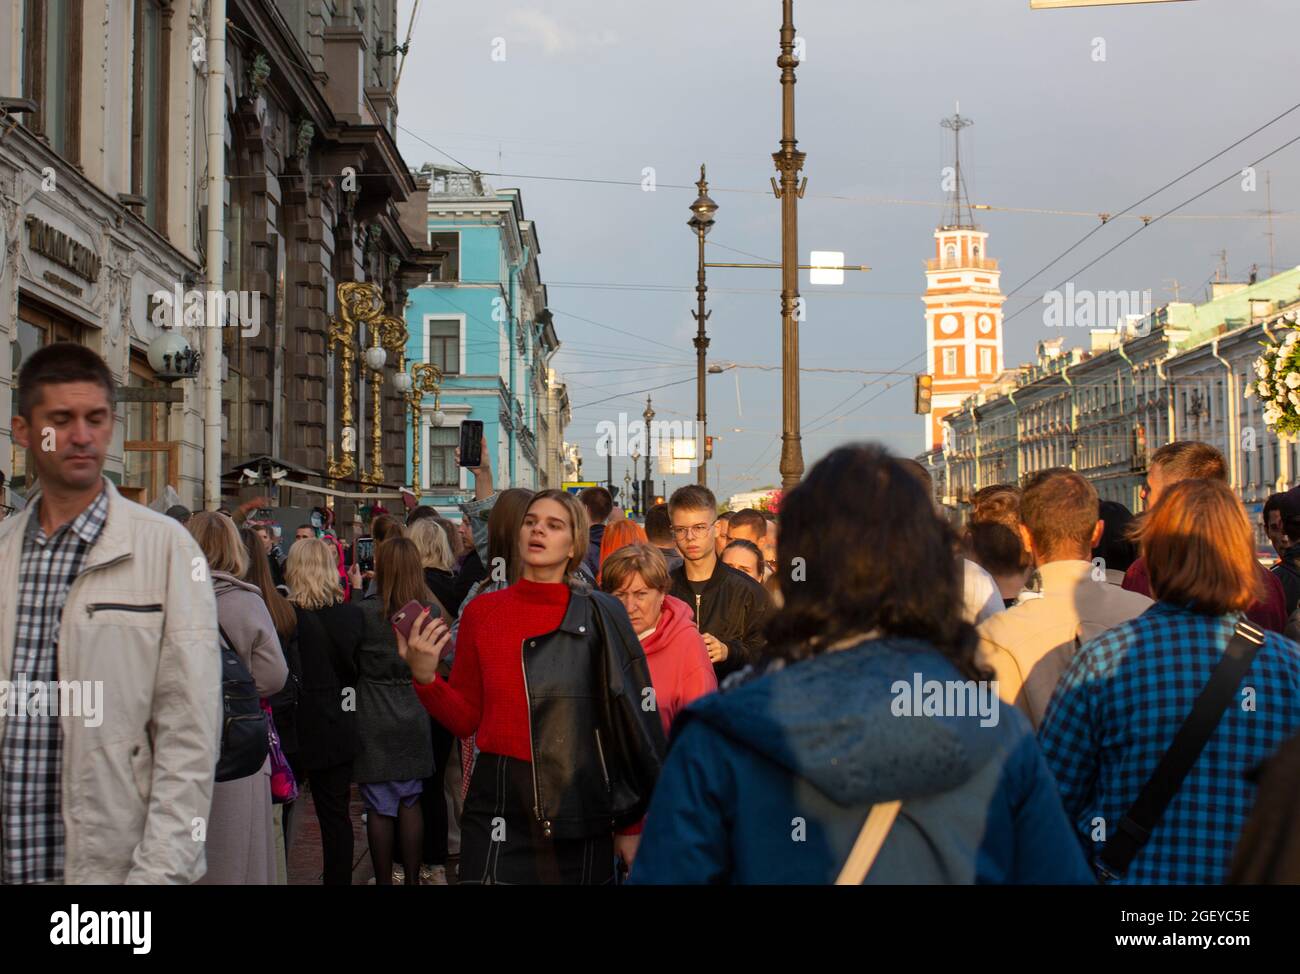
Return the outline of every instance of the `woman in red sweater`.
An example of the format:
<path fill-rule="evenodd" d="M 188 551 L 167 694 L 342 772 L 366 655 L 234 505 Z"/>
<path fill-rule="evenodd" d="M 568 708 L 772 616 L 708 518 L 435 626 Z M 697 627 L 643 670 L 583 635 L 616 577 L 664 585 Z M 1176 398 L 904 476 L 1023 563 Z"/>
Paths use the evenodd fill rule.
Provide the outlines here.
<path fill-rule="evenodd" d="M 694 621 L 693 611 L 688 604 L 668 594 L 671 586 L 666 560 L 658 549 L 646 543 L 628 545 L 610 554 L 601 564 L 601 587 L 621 601 L 647 657 L 656 697 L 656 706 L 666 735 L 676 716 L 695 699 L 717 690 L 717 680 L 703 639 Z"/>
<path fill-rule="evenodd" d="M 653 709 L 654 692 L 646 660 L 623 607 L 611 596 L 569 584 L 586 551 L 588 532 L 586 509 L 567 492 L 551 490 L 538 493 L 525 509 L 517 533 L 521 577 L 504 590 L 483 594 L 469 603 L 460 618 L 455 656 L 449 680 L 436 675 L 436 666 L 450 636 L 439 622 L 423 615 L 399 646 L 411 669 L 417 695 L 430 714 L 460 738 L 475 734 L 479 751 L 464 808 L 460 870 L 461 883 L 613 883 L 616 855 L 631 863 L 643 814 L 665 749 L 663 731 Z"/>

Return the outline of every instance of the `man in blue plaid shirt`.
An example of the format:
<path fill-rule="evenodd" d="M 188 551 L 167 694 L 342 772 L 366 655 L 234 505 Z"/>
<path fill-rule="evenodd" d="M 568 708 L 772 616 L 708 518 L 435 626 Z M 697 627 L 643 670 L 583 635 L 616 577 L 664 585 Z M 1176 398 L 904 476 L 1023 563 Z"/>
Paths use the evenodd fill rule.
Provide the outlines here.
<path fill-rule="evenodd" d="M 1087 853 L 1095 858 L 1147 783 L 1226 649 L 1242 611 L 1259 595 L 1251 525 L 1239 500 L 1219 481 L 1189 480 L 1172 487 L 1145 521 L 1142 542 L 1158 603 L 1137 618 L 1120 625 L 1082 647 L 1058 685 L 1040 730 L 1040 744 Z M 1182 785 L 1120 881 L 1129 884 L 1216 884 L 1225 881 L 1235 845 L 1255 799 L 1255 787 L 1245 776 L 1300 728 L 1300 646 L 1269 631 L 1236 695 Z"/>

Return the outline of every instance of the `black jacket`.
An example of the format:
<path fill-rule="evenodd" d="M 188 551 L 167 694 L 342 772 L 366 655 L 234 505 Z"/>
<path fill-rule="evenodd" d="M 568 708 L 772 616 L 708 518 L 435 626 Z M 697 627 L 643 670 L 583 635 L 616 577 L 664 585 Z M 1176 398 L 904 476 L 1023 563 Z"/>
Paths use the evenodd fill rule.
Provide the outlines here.
<path fill-rule="evenodd" d="M 1288 619 L 1300 603 L 1300 545 L 1295 545 L 1285 550 L 1281 560 L 1271 568 L 1283 588 L 1285 596 L 1285 612 Z"/>
<path fill-rule="evenodd" d="M 745 574 L 726 565 L 718 558 L 714 571 L 697 597 L 686 577 L 684 565 L 671 571 L 671 594 L 691 606 L 699 632 L 711 634 L 729 647 L 727 659 L 715 665 L 715 674 L 719 681 L 729 674 L 756 660 L 765 644 L 762 628 L 772 607 L 769 597 L 761 585 Z"/>
<path fill-rule="evenodd" d="M 668 571 L 672 572 L 683 565 L 684 560 L 675 546 L 671 545 L 667 546 L 654 545 L 664 557 L 667 564 Z"/>
<path fill-rule="evenodd" d="M 328 768 L 351 762 L 359 748 L 355 701 L 359 650 L 362 634 L 362 613 L 356 606 L 345 603 L 311 611 L 295 606 L 297 618 L 297 642 L 302 678 L 297 714 L 298 750 L 287 756 L 295 772 Z"/>
<path fill-rule="evenodd" d="M 532 737 L 533 811 L 547 837 L 576 838 L 601 834 L 636 823 L 643 818 L 667 748 L 660 718 L 656 710 L 647 660 L 621 603 L 609 594 L 574 590 L 562 622 L 556 631 L 524 641 L 523 663 Z"/>
<path fill-rule="evenodd" d="M 426 586 L 446 611 L 450 619 L 454 619 L 458 616 L 460 600 L 463 600 L 463 594 L 457 599 L 458 584 L 456 575 L 448 571 L 431 568 L 424 568 L 424 578 Z"/>

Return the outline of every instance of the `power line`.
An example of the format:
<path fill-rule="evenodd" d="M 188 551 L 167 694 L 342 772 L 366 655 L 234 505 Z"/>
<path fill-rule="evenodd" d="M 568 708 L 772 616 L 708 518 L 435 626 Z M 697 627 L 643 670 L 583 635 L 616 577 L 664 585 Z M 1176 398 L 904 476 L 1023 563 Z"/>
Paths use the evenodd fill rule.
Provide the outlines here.
<path fill-rule="evenodd" d="M 678 346 L 669 345 L 636 333 L 623 330 L 568 311 L 554 309 L 550 309 L 554 313 L 562 314 L 601 328 L 669 349 L 680 353 L 682 349 Z"/>
<path fill-rule="evenodd" d="M 1239 170 L 1232 173 L 1167 211 L 1149 220 L 1084 266 L 1059 283 L 1056 288 L 1060 288 L 1086 271 L 1143 231 L 1175 211 L 1208 194 L 1230 180 L 1239 177 Z M 1300 136 L 1296 136 L 1252 163 L 1250 167 L 1256 166 L 1289 147 L 1300 141 Z M 1033 300 L 1003 320 L 1004 325 L 1030 308 L 1036 306 L 1039 302 Z"/>
<path fill-rule="evenodd" d="M 1211 157 L 1120 211 L 1115 217 L 1124 216 L 1162 192 L 1196 172 L 1283 118 L 1300 108 L 1300 103 L 1297 103 Z M 1104 221 L 1086 234 L 1063 252 L 1024 281 L 1008 294 L 1007 298 L 1012 297 L 1026 286 L 1033 280 L 1058 262 L 1100 230 L 1108 221 Z M 1149 224 L 1144 220 L 1144 227 Z"/>
<path fill-rule="evenodd" d="M 630 390 L 626 393 L 607 397 L 603 399 L 571 407 L 572 411 L 604 403 L 616 399 L 629 397 L 687 383 L 696 381 L 697 376 L 692 376 L 686 379 L 678 381 L 636 390 Z"/>

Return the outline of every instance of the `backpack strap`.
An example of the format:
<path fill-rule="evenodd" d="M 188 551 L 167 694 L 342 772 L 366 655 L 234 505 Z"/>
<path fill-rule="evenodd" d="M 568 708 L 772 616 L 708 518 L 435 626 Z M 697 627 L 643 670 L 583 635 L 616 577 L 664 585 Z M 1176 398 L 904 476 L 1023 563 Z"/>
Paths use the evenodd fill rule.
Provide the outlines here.
<path fill-rule="evenodd" d="M 1094 863 L 1100 879 L 1107 882 L 1122 878 L 1133 860 L 1147 840 L 1198 758 L 1226 712 L 1265 637 L 1263 630 L 1243 620 L 1239 622 L 1223 655 L 1158 765 Z"/>
<path fill-rule="evenodd" d="M 834 885 L 862 885 L 894 823 L 901 807 L 901 801 L 896 801 L 882 802 L 872 806 L 850 853 Z"/>

